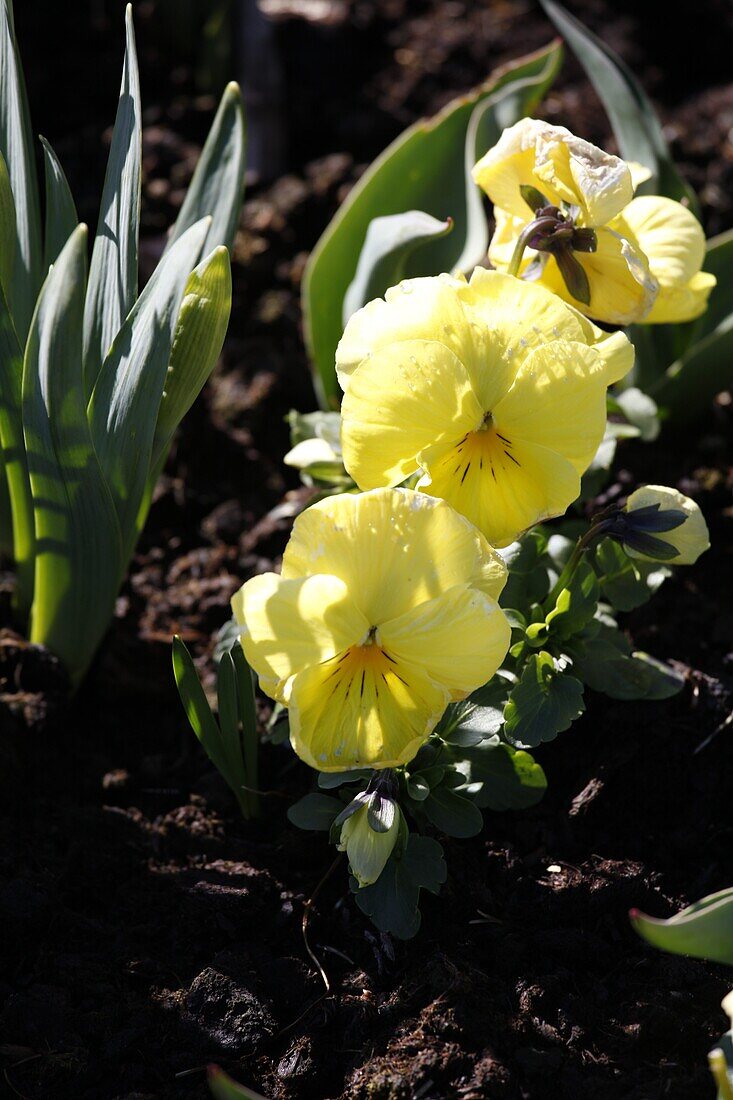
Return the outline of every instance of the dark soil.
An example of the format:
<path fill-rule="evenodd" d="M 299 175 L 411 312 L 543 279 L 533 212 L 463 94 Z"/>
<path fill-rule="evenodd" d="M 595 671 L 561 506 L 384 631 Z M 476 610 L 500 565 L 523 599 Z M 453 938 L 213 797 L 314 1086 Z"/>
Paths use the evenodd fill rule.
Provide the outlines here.
<path fill-rule="evenodd" d="M 634 936 L 626 916 L 631 905 L 662 915 L 733 881 L 729 711 L 733 681 L 731 408 L 719 401 L 700 433 L 622 451 L 617 484 L 657 479 L 696 494 L 710 522 L 714 548 L 627 622 L 639 647 L 679 663 L 688 679 L 685 693 L 666 703 L 622 704 L 592 696 L 586 717 L 539 755 L 551 785 L 545 801 L 530 813 L 488 814 L 483 837 L 447 844 L 450 878 L 440 898 L 425 900 L 422 933 L 407 945 L 377 935 L 350 901 L 343 864 L 322 885 L 310 918 L 309 941 L 332 983 L 326 996 L 300 931 L 305 905 L 331 866 L 333 852 L 322 838 L 290 828 L 284 811 L 311 781 L 287 747 L 263 747 L 264 816 L 247 825 L 186 726 L 170 673 L 170 635 L 181 632 L 210 678 L 214 633 L 229 619 L 228 598 L 249 575 L 277 564 L 301 490 L 280 461 L 287 446 L 286 411 L 314 404 L 301 338 L 298 293 L 304 259 L 361 167 L 410 121 L 478 82 L 491 67 L 547 42 L 552 32 L 530 0 L 338 0 L 325 23 L 286 13 L 325 5 L 282 3 L 276 29 L 288 94 L 281 122 L 289 141 L 288 173 L 249 192 L 236 248 L 234 313 L 223 361 L 180 432 L 110 630 L 88 679 L 72 704 L 64 705 L 65 678 L 53 660 L 6 630 L 0 634 L 0 829 L 0 1094 L 39 1100 L 141 1100 L 208 1096 L 204 1066 L 214 1060 L 270 1098 L 565 1100 L 698 1100 L 712 1095 L 705 1054 L 725 1026 L 719 1003 L 732 981 L 725 969 L 654 952 Z M 628 59 L 658 103 L 679 163 L 700 192 L 710 233 L 733 225 L 733 85 L 730 81 L 733 17 L 725 0 L 700 1 L 682 29 L 670 8 L 657 20 L 650 4 L 588 0 L 570 5 Z M 83 215 L 92 220 L 104 162 L 103 128 L 112 118 L 121 46 L 119 3 L 84 4 L 77 34 L 64 34 L 69 8 L 48 16 L 41 0 L 16 5 L 36 123 L 62 154 Z M 153 258 L 176 207 L 214 104 L 192 85 L 189 62 L 167 52 L 153 3 L 138 5 L 146 105 L 145 254 Z M 609 141 L 607 122 L 574 63 L 569 61 L 545 113 L 593 139 Z"/>

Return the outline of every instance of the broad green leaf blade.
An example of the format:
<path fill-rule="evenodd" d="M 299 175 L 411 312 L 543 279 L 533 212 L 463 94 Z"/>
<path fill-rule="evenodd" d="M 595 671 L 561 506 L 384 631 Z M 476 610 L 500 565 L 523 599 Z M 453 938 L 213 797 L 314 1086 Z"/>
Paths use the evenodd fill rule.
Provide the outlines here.
<path fill-rule="evenodd" d="M 193 660 L 187 647 L 177 634 L 173 639 L 172 652 L 172 661 L 175 681 L 181 701 L 192 729 L 210 760 L 223 777 L 227 780 L 227 760 L 222 747 L 220 732 L 199 679 Z"/>
<path fill-rule="evenodd" d="M 692 345 L 717 329 L 733 327 L 733 229 L 721 234 L 707 241 L 706 256 L 702 269 L 715 275 L 718 283 L 712 290 L 706 311 L 694 325 L 691 340 Z"/>
<path fill-rule="evenodd" d="M 422 803 L 424 811 L 430 822 L 440 831 L 449 836 L 460 838 L 466 838 L 478 835 L 483 826 L 483 816 L 473 801 L 452 790 L 448 786 L 441 785 L 431 791 L 427 798 Z"/>
<path fill-rule="evenodd" d="M 297 827 L 305 830 L 322 831 L 329 831 L 336 817 L 345 809 L 343 803 L 331 796 L 313 792 L 304 796 L 288 808 L 287 815 L 290 822 Z"/>
<path fill-rule="evenodd" d="M 118 106 L 114 127 L 91 262 L 84 318 L 84 361 L 86 394 L 90 394 L 114 340 L 135 303 L 138 284 L 138 241 L 140 213 L 142 139 L 142 117 L 138 67 L 131 4 L 126 8 L 126 48 Z"/>
<path fill-rule="evenodd" d="M 211 216 L 211 226 L 204 247 L 207 252 L 222 245 L 231 251 L 240 213 L 245 181 L 245 121 L 241 93 L 238 85 L 232 82 L 226 88 L 186 196 L 171 234 L 167 247 L 171 247 L 190 227 L 204 217 Z"/>
<path fill-rule="evenodd" d="M 188 231 L 164 257 L 135 305 L 116 338 L 99 374 L 89 405 L 89 416 L 95 447 L 118 513 L 125 557 L 132 551 L 137 534 L 137 519 L 150 468 L 154 434 L 171 354 L 172 344 L 184 291 L 208 230 L 208 219 L 204 219 Z"/>
<path fill-rule="evenodd" d="M 733 325 L 727 328 L 724 324 L 692 346 L 688 352 L 669 367 L 663 377 L 647 390 L 665 415 L 663 426 L 665 430 L 694 422 L 707 414 L 714 396 L 733 385 Z"/>
<path fill-rule="evenodd" d="M 6 296 L 11 292 L 12 284 L 16 245 L 16 213 L 10 176 L 4 158 L 0 152 L 0 285 Z"/>
<path fill-rule="evenodd" d="M 82 329 L 86 268 L 87 229 L 84 225 L 76 229 L 49 274 L 40 294 L 26 349 L 23 378 L 23 417 L 28 466 L 35 511 L 36 550 L 34 599 L 31 613 L 30 640 L 50 648 L 64 663 L 74 684 L 82 678 L 113 613 L 120 573 L 120 536 L 114 506 L 100 471 L 87 422 L 82 379 Z"/>
<path fill-rule="evenodd" d="M 13 538 L 9 549 L 15 561 L 16 579 L 15 601 L 19 617 L 24 620 L 29 613 L 33 594 L 34 576 L 34 514 L 28 470 L 23 429 L 22 396 L 23 357 L 4 293 L 0 285 L 0 444 L 4 468 L 0 467 L 0 475 L 7 481 L 9 514 L 4 515 L 5 522 L 12 520 L 12 530 L 7 533 Z"/>
<path fill-rule="evenodd" d="M 693 212 L 699 217 L 699 204 L 694 191 L 680 176 L 673 162 L 653 107 L 637 79 L 622 59 L 555 0 L 539 0 L 546 13 L 578 58 L 607 112 L 622 155 L 627 161 L 637 161 L 649 169 L 653 175 L 637 191 L 643 194 L 661 194 L 677 201 L 686 200 Z"/>
<path fill-rule="evenodd" d="M 474 796 L 474 802 L 480 808 L 486 808 L 496 811 L 524 809 L 537 804 L 543 797 L 547 788 L 547 779 L 542 768 L 529 753 L 502 743 L 481 745 L 462 751 L 460 758 L 466 760 L 470 767 L 469 777 L 472 784 L 480 783 L 481 787 Z"/>
<path fill-rule="evenodd" d="M 635 930 L 652 945 L 670 953 L 687 955 L 733 966 L 733 888 L 728 888 L 704 898 L 668 919 L 653 918 L 635 909 L 630 912 L 631 923 Z"/>
<path fill-rule="evenodd" d="M 351 885 L 357 905 L 374 923 L 381 931 L 390 933 L 403 940 L 410 939 L 419 931 L 421 920 L 418 908 L 421 888 L 437 894 L 447 877 L 447 870 L 441 845 L 431 838 L 411 833 L 400 859 L 393 853 L 376 883 L 360 889 L 352 876 Z"/>
<path fill-rule="evenodd" d="M 231 312 L 232 288 L 229 253 L 225 247 L 219 246 L 190 275 L 178 318 L 169 365 L 155 431 L 152 466 L 156 468 L 164 457 L 176 429 L 200 392 L 215 366 L 221 352 Z"/>
<path fill-rule="evenodd" d="M 449 233 L 453 225 L 452 219 L 441 221 L 422 211 L 411 210 L 404 213 L 377 217 L 369 225 L 359 258 L 356 273 L 344 296 L 343 307 L 343 326 L 350 316 L 365 304 L 375 298 L 383 296 L 387 289 L 399 282 L 405 274 L 405 265 L 413 251 L 426 242 Z"/>
<path fill-rule="evenodd" d="M 230 1077 L 218 1066 L 210 1066 L 208 1070 L 208 1085 L 215 1100 L 267 1100 L 262 1095 L 245 1086 L 239 1084 Z"/>
<path fill-rule="evenodd" d="M 519 748 L 532 748 L 543 742 L 554 740 L 558 733 L 565 731 L 584 710 L 582 682 L 565 672 L 560 672 L 556 669 L 552 656 L 544 651 L 529 656 L 519 681 L 513 689 L 505 709 L 505 737 L 512 745 Z"/>
<path fill-rule="evenodd" d="M 42 279 L 42 258 L 40 204 L 31 126 L 22 67 L 15 37 L 12 0 L 0 0 L 0 149 L 10 176 L 16 215 L 16 227 L 12 282 L 5 289 L 19 342 L 24 345 Z"/>
<path fill-rule="evenodd" d="M 40 137 L 44 153 L 46 214 L 45 219 L 44 266 L 46 270 L 53 264 L 79 222 L 73 198 L 63 169 L 54 151 L 45 138 Z"/>
<path fill-rule="evenodd" d="M 453 217 L 455 228 L 450 235 L 419 250 L 409 268 L 409 275 L 430 274 L 454 270 L 465 255 L 469 220 L 468 195 L 477 191 L 465 172 L 467 131 L 476 105 L 509 86 L 516 81 L 526 82 L 521 100 L 521 114 L 531 111 L 549 86 L 561 61 L 561 46 L 557 42 L 501 71 L 473 92 L 450 103 L 436 117 L 421 121 L 409 128 L 381 154 L 359 180 L 320 239 L 307 264 L 302 290 L 306 342 L 311 359 L 316 390 L 323 408 L 337 404 L 338 390 L 335 374 L 335 349 L 343 331 L 342 318 L 344 297 L 356 271 L 358 259 L 369 225 L 376 218 L 417 208 L 440 220 Z"/>

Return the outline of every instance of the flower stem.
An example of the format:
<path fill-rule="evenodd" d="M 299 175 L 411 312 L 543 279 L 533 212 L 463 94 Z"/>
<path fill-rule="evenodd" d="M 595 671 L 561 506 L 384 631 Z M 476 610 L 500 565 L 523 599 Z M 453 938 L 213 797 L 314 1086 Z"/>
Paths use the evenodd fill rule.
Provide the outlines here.
<path fill-rule="evenodd" d="M 528 223 L 523 229 L 518 237 L 508 269 L 508 275 L 518 276 L 524 252 L 532 237 L 539 232 L 550 230 L 556 226 L 557 222 L 556 218 L 548 216 L 541 216 Z"/>
<path fill-rule="evenodd" d="M 604 532 L 607 525 L 602 523 L 592 527 L 582 536 L 578 539 L 569 559 L 546 599 L 546 606 L 551 610 L 554 606 L 558 597 L 563 589 L 567 587 L 586 551 Z"/>

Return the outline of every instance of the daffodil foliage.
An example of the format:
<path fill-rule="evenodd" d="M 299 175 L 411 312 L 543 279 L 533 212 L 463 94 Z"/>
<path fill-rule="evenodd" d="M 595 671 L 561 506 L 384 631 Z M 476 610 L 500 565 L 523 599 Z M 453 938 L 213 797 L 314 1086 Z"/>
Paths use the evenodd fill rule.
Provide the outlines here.
<path fill-rule="evenodd" d="M 142 159 L 142 112 L 131 6 L 126 14 L 126 53 L 97 230 L 90 243 L 86 225 L 79 225 L 73 198 L 58 157 L 42 138 L 45 165 L 45 224 L 41 224 L 35 156 L 11 0 L 0 0 L 0 548 L 16 564 L 14 602 L 17 621 L 33 642 L 46 645 L 63 661 L 73 686 L 79 684 L 112 617 L 116 595 L 143 524 L 175 430 L 203 386 L 221 351 L 231 306 L 230 250 L 239 213 L 244 177 L 244 133 L 241 97 L 236 85 L 228 86 L 161 261 L 142 292 L 138 294 L 138 245 Z"/>

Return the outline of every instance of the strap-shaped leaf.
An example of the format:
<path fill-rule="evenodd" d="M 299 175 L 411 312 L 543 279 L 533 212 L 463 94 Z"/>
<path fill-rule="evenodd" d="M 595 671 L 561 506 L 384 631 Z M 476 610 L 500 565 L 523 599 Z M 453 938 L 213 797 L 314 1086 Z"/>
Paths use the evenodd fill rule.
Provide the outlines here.
<path fill-rule="evenodd" d="M 152 467 L 156 468 L 164 457 L 175 430 L 195 400 L 215 366 L 221 352 L 230 316 L 232 291 L 230 258 L 226 248 L 222 245 L 202 261 L 189 277 L 177 324 L 169 366 L 155 430 Z"/>
<path fill-rule="evenodd" d="M 7 296 L 11 291 L 16 247 L 16 213 L 10 177 L 4 157 L 0 154 L 0 286 Z"/>
<path fill-rule="evenodd" d="M 212 220 L 205 246 L 207 252 L 222 244 L 231 251 L 241 208 L 245 177 L 245 118 L 239 86 L 232 81 L 225 90 L 186 196 L 171 234 L 167 248 L 171 247 L 189 227 L 205 216 L 211 216 Z"/>
<path fill-rule="evenodd" d="M 375 298 L 382 296 L 388 288 L 398 283 L 405 273 L 405 265 L 412 252 L 431 239 L 445 235 L 453 228 L 452 220 L 441 221 L 422 211 L 411 210 L 404 213 L 377 217 L 369 225 L 359 258 L 355 275 L 345 294 L 343 302 L 343 321 L 344 327 L 350 316 L 365 304 Z"/>
<path fill-rule="evenodd" d="M 721 234 L 707 241 L 706 256 L 703 268 L 717 277 L 717 283 L 710 296 L 707 310 L 694 325 L 690 343 L 695 343 L 717 329 L 733 327 L 733 229 Z"/>
<path fill-rule="evenodd" d="M 673 162 L 653 107 L 637 79 L 622 59 L 555 0 L 539 0 L 546 13 L 577 56 L 608 114 L 622 155 L 626 160 L 640 162 L 652 172 L 652 176 L 639 189 L 639 193 L 664 195 L 678 201 L 686 199 L 694 213 L 699 216 L 699 204 L 694 191 L 680 176 Z"/>
<path fill-rule="evenodd" d="M 0 0 L 0 151 L 7 165 L 13 193 L 16 216 L 16 240 L 11 284 L 6 290 L 13 320 L 21 345 L 25 342 L 42 278 L 40 203 L 29 112 L 23 74 L 15 36 L 12 0 Z"/>
<path fill-rule="evenodd" d="M 497 72 L 493 77 L 471 93 L 451 102 L 436 117 L 416 123 L 395 140 L 375 161 L 359 180 L 318 242 L 308 262 L 303 283 L 303 304 L 306 340 L 313 366 L 314 382 L 322 407 L 334 406 L 339 398 L 334 365 L 336 347 L 343 331 L 342 316 L 344 295 L 355 274 L 358 258 L 372 219 L 417 208 L 441 220 L 452 217 L 455 228 L 449 235 L 424 246 L 414 254 L 407 275 L 420 275 L 453 270 L 468 257 L 467 241 L 471 239 L 470 256 L 477 252 L 476 239 L 468 221 L 478 212 L 480 240 L 487 241 L 485 220 L 480 199 L 472 180 L 466 177 L 466 134 L 476 105 L 522 81 L 521 114 L 532 111 L 550 84 L 560 64 L 563 49 L 557 41 L 541 51 Z"/>
<path fill-rule="evenodd" d="M 636 932 L 654 946 L 667 952 L 700 958 L 733 966 L 733 888 L 728 888 L 707 896 L 667 919 L 655 918 L 634 909 L 629 912 L 631 922 Z"/>
<path fill-rule="evenodd" d="M 733 381 L 733 324 L 730 328 L 724 324 L 692 346 L 687 353 L 670 366 L 662 378 L 649 388 L 649 393 L 666 416 L 663 422 L 664 429 L 693 421 L 705 414 L 716 394 L 728 388 Z"/>
<path fill-rule="evenodd" d="M 172 660 L 175 679 L 180 698 L 191 726 L 207 755 L 219 772 L 226 778 L 227 772 L 227 760 L 223 750 L 219 728 L 213 715 L 189 651 L 180 637 L 176 635 L 173 639 Z"/>
<path fill-rule="evenodd" d="M 118 106 L 107 167 L 90 269 L 84 316 L 84 362 L 86 393 L 91 393 L 99 371 L 117 334 L 136 300 L 138 281 L 138 240 L 140 211 L 142 128 L 139 76 L 131 4 L 126 8 L 126 50 Z"/>
<path fill-rule="evenodd" d="M 31 615 L 30 641 L 44 643 L 63 661 L 74 683 L 82 677 L 112 615 L 120 571 L 120 536 L 114 506 L 99 468 L 88 425 L 82 382 L 82 327 L 86 270 L 87 229 L 80 225 L 67 243 L 43 286 L 34 315 L 25 354 L 22 392 L 26 450 L 35 512 L 36 547 L 34 600 Z"/>
<path fill-rule="evenodd" d="M 77 212 L 65 173 L 53 149 L 46 139 L 41 136 L 40 140 L 44 150 L 46 212 L 45 216 L 44 265 L 47 270 L 54 262 L 78 224 Z"/>
<path fill-rule="evenodd" d="M 125 557 L 132 551 L 137 534 L 136 522 L 150 468 L 153 440 L 181 302 L 190 273 L 196 263 L 209 226 L 208 219 L 204 219 L 189 230 L 163 258 L 118 334 L 100 372 L 89 405 L 89 418 L 95 447 L 119 517 Z"/>
<path fill-rule="evenodd" d="M 241 740 L 239 728 L 239 711 L 236 672 L 230 652 L 225 651 L 220 659 L 217 682 L 219 717 L 223 749 L 227 762 L 227 770 L 225 777 L 230 786 L 239 794 L 245 778 L 242 756 Z"/>
<path fill-rule="evenodd" d="M 16 581 L 15 600 L 19 618 L 25 618 L 30 610 L 34 579 L 34 519 L 23 431 L 22 408 L 22 390 L 23 356 L 3 290 L 0 285 L 0 444 L 3 464 L 0 470 L 7 487 L 7 509 L 2 518 L 11 528 L 3 534 L 3 545 L 13 556 L 16 567 Z"/>
<path fill-rule="evenodd" d="M 244 793 L 247 799 L 246 804 L 251 815 L 257 816 L 259 809 L 259 798 L 256 792 L 259 786 L 259 739 L 256 709 L 255 684 L 254 674 L 245 657 L 241 646 L 238 642 L 230 651 L 235 668 L 239 703 L 239 716 L 242 728 L 242 750 L 246 783 L 250 790 Z"/>

